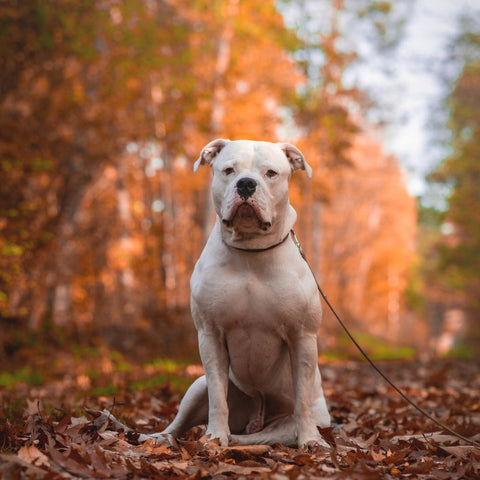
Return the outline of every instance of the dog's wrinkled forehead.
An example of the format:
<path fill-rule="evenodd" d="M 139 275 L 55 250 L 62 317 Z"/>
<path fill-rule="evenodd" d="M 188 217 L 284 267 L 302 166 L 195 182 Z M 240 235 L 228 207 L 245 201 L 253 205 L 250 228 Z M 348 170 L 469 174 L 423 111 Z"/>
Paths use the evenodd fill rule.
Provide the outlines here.
<path fill-rule="evenodd" d="M 225 165 L 230 165 L 240 171 L 260 171 L 266 168 L 266 166 L 273 166 L 286 171 L 290 171 L 290 165 L 287 158 L 282 151 L 277 145 L 265 142 L 259 142 L 237 141 L 226 145 L 218 155 L 211 165 L 216 169 L 222 169 Z"/>
<path fill-rule="evenodd" d="M 260 169 L 269 163 L 280 168 L 284 166 L 287 170 L 292 172 L 298 169 L 304 169 L 310 179 L 311 177 L 311 168 L 307 163 L 303 155 L 297 147 L 288 143 L 280 143 L 262 142 L 243 140 L 232 141 L 224 139 L 217 139 L 206 145 L 194 165 L 194 171 L 196 172 L 200 165 L 209 165 L 217 169 L 220 164 L 229 162 L 235 163 L 243 169 L 251 170 Z"/>

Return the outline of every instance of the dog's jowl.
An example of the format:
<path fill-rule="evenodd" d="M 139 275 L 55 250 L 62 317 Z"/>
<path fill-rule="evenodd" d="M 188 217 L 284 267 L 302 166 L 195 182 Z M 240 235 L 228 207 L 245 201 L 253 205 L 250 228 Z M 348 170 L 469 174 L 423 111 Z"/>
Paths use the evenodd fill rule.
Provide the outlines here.
<path fill-rule="evenodd" d="M 176 418 L 164 431 L 153 436 L 160 441 L 168 435 L 179 436 L 194 425 L 208 424 L 207 433 L 212 438 L 218 438 L 221 444 L 267 444 L 280 443 L 304 447 L 326 445 L 317 428 L 330 426 L 330 419 L 321 385 L 321 378 L 317 363 L 317 333 L 321 316 L 321 307 L 316 285 L 311 273 L 289 235 L 297 216 L 289 202 L 288 183 L 293 172 L 301 168 L 311 177 L 311 169 L 298 149 L 291 144 L 217 139 L 205 146 L 194 166 L 195 172 L 201 165 L 209 165 L 213 169 L 212 195 L 217 217 L 216 223 L 191 277 L 191 310 L 198 334 L 199 348 L 205 374 L 192 384 L 182 401 Z"/>

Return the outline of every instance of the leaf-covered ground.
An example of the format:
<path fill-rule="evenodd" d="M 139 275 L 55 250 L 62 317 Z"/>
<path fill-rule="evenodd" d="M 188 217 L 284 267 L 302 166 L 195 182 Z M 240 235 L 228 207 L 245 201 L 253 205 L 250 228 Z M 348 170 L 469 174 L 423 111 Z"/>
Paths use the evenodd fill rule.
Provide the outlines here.
<path fill-rule="evenodd" d="M 51 373 L 50 378 L 33 387 L 26 382 L 15 383 L 0 390 L 1 407 L 0 420 L 0 477 L 7 479 L 25 478 L 31 479 L 112 478 L 121 479 L 160 478 L 270 478 L 278 480 L 311 478 L 346 479 L 480 479 L 480 451 L 445 433 L 413 410 L 364 363 L 347 362 L 320 365 L 333 421 L 333 430 L 323 432 L 333 447 L 306 452 L 279 445 L 223 448 L 206 440 L 200 427 L 193 429 L 174 446 L 168 447 L 149 442 L 138 444 L 135 433 L 122 431 L 113 419 L 98 413 L 105 408 L 135 432 L 157 432 L 173 418 L 181 396 L 178 389 L 202 371 L 200 366 L 184 367 L 172 374 L 175 369 L 165 364 L 134 368 L 96 357 L 97 374 L 79 369 L 78 364 L 71 363 L 69 375 L 61 374 L 66 365 Z M 472 361 L 437 361 L 425 364 L 413 360 L 384 363 L 383 368 L 413 399 L 461 434 L 480 440 L 480 364 Z M 165 371 L 178 383 L 165 383 Z M 104 395 L 110 389 L 114 394 Z"/>

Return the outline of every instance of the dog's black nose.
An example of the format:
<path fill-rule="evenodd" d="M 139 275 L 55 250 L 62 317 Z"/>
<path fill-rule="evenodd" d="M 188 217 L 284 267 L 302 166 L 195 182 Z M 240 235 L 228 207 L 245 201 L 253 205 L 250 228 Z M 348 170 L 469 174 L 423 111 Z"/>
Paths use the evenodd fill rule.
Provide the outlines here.
<path fill-rule="evenodd" d="M 251 196 L 252 196 L 256 189 L 257 183 L 254 179 L 247 177 L 246 177 L 239 179 L 236 186 L 238 194 L 245 200 Z"/>

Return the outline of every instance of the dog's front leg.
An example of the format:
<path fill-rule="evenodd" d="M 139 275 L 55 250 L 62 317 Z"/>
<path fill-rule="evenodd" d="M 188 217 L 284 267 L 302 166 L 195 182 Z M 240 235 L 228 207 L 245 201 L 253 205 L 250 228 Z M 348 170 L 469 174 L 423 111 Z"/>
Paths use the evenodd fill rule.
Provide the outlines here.
<path fill-rule="evenodd" d="M 292 371 L 295 392 L 294 415 L 297 433 L 297 442 L 299 447 L 304 448 L 308 448 L 317 445 L 326 445 L 318 431 L 315 420 L 313 407 L 314 401 L 314 391 L 315 375 L 317 367 L 317 340 L 315 334 L 304 333 L 298 335 L 290 349 L 291 353 Z"/>
<path fill-rule="evenodd" d="M 205 328 L 200 330 L 198 334 L 200 355 L 205 371 L 208 393 L 209 408 L 207 434 L 212 438 L 218 438 L 222 446 L 228 446 L 230 435 L 228 420 L 229 413 L 227 401 L 229 364 L 228 353 L 223 338 L 220 337 L 217 331 L 212 331 L 209 329 Z"/>

